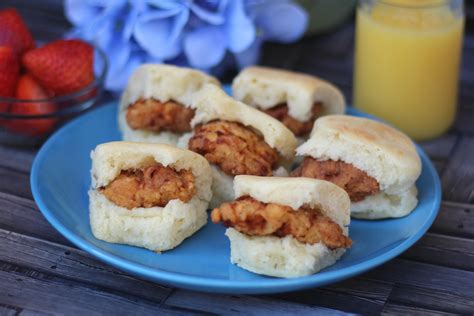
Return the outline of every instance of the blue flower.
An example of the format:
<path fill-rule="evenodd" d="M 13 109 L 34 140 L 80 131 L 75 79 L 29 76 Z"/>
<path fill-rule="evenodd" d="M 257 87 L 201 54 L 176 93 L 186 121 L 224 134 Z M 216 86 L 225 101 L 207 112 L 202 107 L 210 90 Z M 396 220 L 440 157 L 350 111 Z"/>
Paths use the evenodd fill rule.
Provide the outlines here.
<path fill-rule="evenodd" d="M 144 1 L 137 1 L 117 0 L 113 1 L 99 0 L 89 0 L 85 1 L 75 0 L 65 0 L 66 15 L 73 23 L 77 27 L 68 35 L 71 37 L 79 37 L 89 41 L 95 42 L 106 54 L 109 60 L 109 69 L 105 79 L 105 87 L 110 90 L 117 91 L 121 90 L 126 85 L 129 75 L 147 58 L 142 49 L 137 45 L 132 37 L 133 28 L 140 13 L 146 9 Z"/>
<path fill-rule="evenodd" d="M 208 69 L 218 64 L 224 57 L 227 50 L 233 53 L 238 53 L 243 51 L 249 47 L 255 39 L 256 34 L 255 27 L 253 23 L 244 10 L 244 4 L 242 0 L 232 0 L 228 1 L 221 1 L 217 11 L 210 13 L 202 9 L 200 5 L 195 4 L 193 13 L 200 12 L 203 22 L 197 25 L 185 35 L 184 42 L 184 51 L 188 59 L 191 66 L 203 69 Z M 209 21 L 211 16 L 216 18 L 212 19 L 213 24 L 205 22 Z M 211 1 L 196 1 L 197 3 L 202 2 L 205 4 Z M 206 12 L 206 15 L 201 13 Z"/>
<path fill-rule="evenodd" d="M 118 91 L 124 88 L 129 75 L 143 62 L 165 62 L 189 66 L 212 72 L 231 64 L 243 67 L 257 62 L 262 43 L 267 40 L 277 41 L 286 43 L 294 41 L 301 37 L 307 25 L 307 14 L 302 8 L 289 0 L 65 0 L 65 14 L 75 28 L 69 33 L 69 37 L 79 37 L 95 43 L 107 53 L 110 66 L 105 83 L 106 89 Z M 235 61 L 229 63 L 229 57 Z"/>
<path fill-rule="evenodd" d="M 149 1 L 150 8 L 154 8 L 154 10 L 149 9 L 138 18 L 133 31 L 134 37 L 140 46 L 151 56 L 162 59 L 170 59 L 176 57 L 182 50 L 182 42 L 183 30 L 189 18 L 189 8 L 183 1 Z"/>

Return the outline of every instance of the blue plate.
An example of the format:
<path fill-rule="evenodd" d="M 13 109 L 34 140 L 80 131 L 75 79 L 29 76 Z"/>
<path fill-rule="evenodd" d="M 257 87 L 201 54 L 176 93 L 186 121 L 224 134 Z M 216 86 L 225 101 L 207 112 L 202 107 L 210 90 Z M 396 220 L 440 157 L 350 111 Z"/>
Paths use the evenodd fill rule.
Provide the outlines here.
<path fill-rule="evenodd" d="M 353 247 L 334 265 L 312 276 L 290 279 L 282 279 L 262 276 L 251 273 L 231 264 L 229 260 L 229 242 L 224 233 L 224 226 L 210 223 L 173 250 L 158 254 L 141 248 L 104 242 L 93 238 L 89 224 L 87 191 L 90 185 L 90 152 L 100 143 L 119 140 L 120 136 L 116 122 L 116 103 L 111 103 L 77 118 L 56 132 L 41 148 L 33 164 L 31 175 L 31 186 L 34 197 L 41 211 L 48 221 L 63 235 L 74 244 L 101 260 L 117 268 L 142 278 L 168 285 L 202 291 L 232 293 L 246 293 L 251 294 L 284 292 L 319 286 L 345 279 L 375 267 L 398 255 L 415 243 L 429 228 L 436 216 L 440 205 L 441 192 L 439 178 L 432 164 L 423 151 L 418 148 L 422 161 L 422 173 L 417 183 L 419 190 L 419 204 L 415 211 L 405 218 L 375 221 L 353 220 L 350 227 L 350 235 L 354 242 Z M 347 114 L 359 116 L 367 116 L 350 108 Z"/>

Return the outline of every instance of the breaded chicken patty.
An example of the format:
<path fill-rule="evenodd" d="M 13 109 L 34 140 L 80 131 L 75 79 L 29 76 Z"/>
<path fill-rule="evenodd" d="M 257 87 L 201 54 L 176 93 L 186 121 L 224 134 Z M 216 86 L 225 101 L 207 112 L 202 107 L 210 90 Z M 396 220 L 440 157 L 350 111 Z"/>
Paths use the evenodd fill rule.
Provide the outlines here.
<path fill-rule="evenodd" d="M 291 176 L 298 177 L 307 177 L 329 181 L 337 185 L 346 191 L 353 202 L 361 201 L 366 197 L 380 192 L 379 184 L 375 179 L 371 177 L 365 172 L 357 168 L 350 164 L 340 161 L 327 160 L 323 161 L 317 160 L 311 157 L 305 157 L 301 165 L 291 173 Z"/>
<path fill-rule="evenodd" d="M 239 123 L 226 121 L 212 121 L 212 122 L 198 126 L 188 144 L 189 149 L 202 155 L 211 163 L 219 166 L 227 175 L 247 175 L 270 176 L 278 161 L 278 153 L 266 143 L 263 138 L 250 129 Z"/>
<path fill-rule="evenodd" d="M 141 169 L 124 170 L 112 181 L 106 186 L 98 190 L 111 201 L 120 206 L 130 209 L 139 207 L 143 207 L 147 208 L 156 206 L 163 207 L 171 200 L 178 199 L 184 202 L 188 202 L 196 192 L 194 175 L 188 170 L 181 170 L 177 171 L 172 168 L 158 164 Z"/>
<path fill-rule="evenodd" d="M 266 110 L 264 112 L 280 121 L 288 128 L 297 136 L 303 136 L 309 133 L 313 126 L 315 120 L 320 116 L 322 109 L 322 104 L 318 102 L 319 103 L 314 103 L 312 110 L 311 117 L 308 121 L 303 122 L 291 117 L 288 113 L 289 110 L 287 104 L 281 104 Z"/>
<path fill-rule="evenodd" d="M 244 234 L 256 236 L 264 236 L 273 235 L 282 237 L 290 235 L 302 243 L 314 244 L 322 241 L 329 249 L 346 248 L 350 247 L 352 243 L 351 239 L 344 235 L 340 226 L 322 213 L 320 210 L 305 206 L 293 211 L 291 207 L 272 203 L 264 203 L 256 200 L 248 196 L 245 196 L 231 202 L 223 203 L 219 208 L 215 208 L 211 214 L 211 218 L 214 223 L 222 222 L 226 227 L 231 227 Z"/>
<path fill-rule="evenodd" d="M 194 110 L 179 104 L 173 101 L 161 102 L 154 99 L 142 99 L 134 103 L 128 107 L 126 115 L 126 120 L 131 129 L 136 129 L 156 132 L 165 131 L 176 133 L 183 133 L 191 131 L 190 123 L 195 114 Z"/>

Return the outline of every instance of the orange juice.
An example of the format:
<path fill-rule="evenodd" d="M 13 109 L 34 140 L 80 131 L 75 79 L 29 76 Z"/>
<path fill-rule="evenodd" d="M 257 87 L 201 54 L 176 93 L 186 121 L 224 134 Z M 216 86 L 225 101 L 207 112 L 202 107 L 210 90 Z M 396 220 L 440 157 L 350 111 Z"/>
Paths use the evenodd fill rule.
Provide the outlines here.
<path fill-rule="evenodd" d="M 455 117 L 458 88 L 459 70 L 464 23 L 461 0 L 459 12 L 453 9 L 452 1 L 430 0 L 423 1 L 395 0 L 377 1 L 362 1 L 357 12 L 355 72 L 354 79 L 354 105 L 358 108 L 386 120 L 417 140 L 429 139 L 445 132 L 453 122 Z"/>

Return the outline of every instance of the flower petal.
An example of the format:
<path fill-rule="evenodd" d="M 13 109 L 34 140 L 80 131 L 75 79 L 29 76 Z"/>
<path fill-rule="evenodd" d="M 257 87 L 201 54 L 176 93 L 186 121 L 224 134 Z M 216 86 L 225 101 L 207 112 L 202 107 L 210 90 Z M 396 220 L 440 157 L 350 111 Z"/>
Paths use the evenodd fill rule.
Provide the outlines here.
<path fill-rule="evenodd" d="M 185 6 L 188 1 L 186 0 L 147 0 L 148 5 L 157 8 L 167 10 L 181 9 L 184 5 Z"/>
<path fill-rule="evenodd" d="M 98 76 L 100 75 L 102 70 L 105 65 L 104 66 L 104 61 L 102 57 L 99 54 L 97 49 L 95 49 L 94 52 L 94 64 L 93 62 L 94 72 L 96 76 Z"/>
<path fill-rule="evenodd" d="M 116 21 L 121 15 L 121 14 L 126 7 L 126 0 L 117 0 L 119 1 L 114 1 L 106 6 L 99 15 L 94 18 L 89 20 L 86 24 L 81 27 L 81 37 L 88 40 L 94 40 L 103 32 L 108 30 L 110 25 L 113 24 L 115 25 Z"/>
<path fill-rule="evenodd" d="M 72 0 L 66 0 L 64 3 L 64 12 L 69 21 L 76 26 L 84 25 L 85 23 L 89 22 L 96 17 L 103 11 L 104 7 L 100 5 L 100 1 L 94 1 Z"/>
<path fill-rule="evenodd" d="M 132 55 L 128 61 L 124 66 L 120 68 L 116 68 L 112 71 L 109 71 L 108 75 L 105 81 L 105 87 L 109 90 L 116 91 L 120 91 L 124 89 L 127 84 L 129 78 L 132 74 L 135 69 L 143 63 L 144 57 L 143 53 L 137 53 Z"/>
<path fill-rule="evenodd" d="M 207 26 L 196 29 L 187 34 L 184 39 L 184 51 L 191 66 L 203 69 L 207 69 L 216 65 L 221 61 L 225 54 L 226 49 L 225 44 L 225 35 L 219 27 L 213 26 Z"/>
<path fill-rule="evenodd" d="M 220 1 L 216 0 L 212 1 L 206 0 L 198 0 L 192 2 L 190 6 L 191 11 L 200 19 L 210 24 L 217 25 L 223 24 L 225 21 L 225 17 L 224 13 L 228 3 L 228 0 L 222 0 Z"/>
<path fill-rule="evenodd" d="M 134 28 L 134 37 L 140 46 L 151 55 L 163 59 L 172 58 L 180 53 L 181 49 L 181 33 L 189 17 L 189 11 L 183 7 L 182 10 L 174 10 L 151 12 L 146 13 L 139 17 Z"/>
<path fill-rule="evenodd" d="M 130 57 L 131 53 L 131 45 L 125 40 L 123 38 L 119 32 L 114 32 L 111 26 L 108 31 L 102 33 L 100 37 L 98 37 L 96 42 L 99 47 L 104 51 L 106 56 L 108 60 L 109 68 L 107 75 L 106 80 L 110 80 L 111 77 L 116 76 L 120 69 L 122 69 L 127 63 Z"/>
<path fill-rule="evenodd" d="M 260 36 L 256 38 L 256 39 L 252 44 L 252 45 L 245 50 L 239 53 L 234 54 L 235 59 L 237 63 L 238 68 L 240 69 L 253 65 L 257 64 L 260 57 L 261 47 L 263 43 L 263 39 Z"/>
<path fill-rule="evenodd" d="M 265 7 L 264 9 L 260 10 L 256 16 L 255 23 L 258 27 L 262 29 L 263 35 L 265 39 L 273 40 L 285 43 L 293 42 L 300 38 L 303 35 L 308 23 L 308 16 L 305 10 L 293 3 L 288 3 L 282 2 L 280 3 L 274 3 Z"/>
<path fill-rule="evenodd" d="M 230 2 L 227 9 L 228 11 L 227 20 L 225 25 L 227 38 L 227 45 L 230 51 L 235 53 L 240 52 L 244 50 L 249 47 L 254 40 L 256 35 L 255 28 L 253 23 L 249 17 L 245 12 L 242 0 L 235 0 Z"/>
<path fill-rule="evenodd" d="M 128 41 L 131 37 L 133 33 L 134 27 L 138 18 L 140 14 L 146 10 L 146 5 L 145 0 L 136 0 L 131 2 L 130 6 L 131 6 L 125 14 L 126 15 L 124 20 L 123 31 L 123 38 Z"/>

